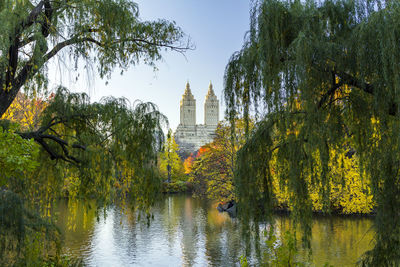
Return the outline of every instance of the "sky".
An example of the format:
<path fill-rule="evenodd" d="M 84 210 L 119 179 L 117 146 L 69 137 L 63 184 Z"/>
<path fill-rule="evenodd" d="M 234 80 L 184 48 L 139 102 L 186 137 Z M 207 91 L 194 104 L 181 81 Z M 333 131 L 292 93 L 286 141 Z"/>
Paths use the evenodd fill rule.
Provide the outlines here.
<path fill-rule="evenodd" d="M 132 67 L 121 75 L 120 70 L 116 69 L 107 85 L 105 80 L 100 79 L 96 73 L 92 78 L 81 74 L 77 83 L 74 78 L 66 80 L 64 75 L 60 75 L 55 72 L 49 77 L 53 84 L 61 84 L 74 91 L 83 91 L 90 94 L 92 101 L 98 101 L 101 97 L 112 95 L 116 97 L 125 97 L 132 103 L 136 100 L 149 101 L 155 103 L 161 112 L 168 117 L 170 127 L 175 130 L 179 123 L 179 103 L 185 88 L 186 82 L 189 81 L 192 92 L 196 100 L 196 120 L 198 124 L 204 124 L 204 100 L 211 80 L 215 93 L 220 101 L 220 120 L 223 119 L 225 108 L 223 101 L 223 79 L 225 68 L 232 54 L 241 49 L 244 37 L 249 28 L 249 19 L 250 0 L 136 0 L 139 6 L 140 17 L 144 20 L 154 20 L 160 18 L 176 22 L 191 39 L 195 46 L 195 50 L 187 51 L 184 55 L 171 51 L 163 53 L 163 60 L 155 63 L 158 69 L 156 72 L 152 67 L 140 64 Z"/>

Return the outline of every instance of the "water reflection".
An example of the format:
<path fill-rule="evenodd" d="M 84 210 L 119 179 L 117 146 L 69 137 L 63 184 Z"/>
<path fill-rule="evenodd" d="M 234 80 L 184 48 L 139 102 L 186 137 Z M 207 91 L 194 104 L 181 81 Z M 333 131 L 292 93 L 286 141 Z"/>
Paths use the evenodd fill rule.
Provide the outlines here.
<path fill-rule="evenodd" d="M 101 216 L 97 222 L 94 210 L 84 211 L 83 204 L 77 203 L 72 208 L 63 203 L 59 204 L 59 224 L 65 235 L 65 253 L 83 258 L 85 263 L 90 266 L 232 266 L 237 265 L 239 256 L 244 254 L 239 228 L 239 224 L 235 219 L 231 219 L 226 213 L 220 213 L 216 210 L 216 206 L 201 200 L 194 199 L 189 196 L 168 196 L 153 209 L 154 218 L 149 227 L 146 222 L 136 221 L 136 216 L 131 211 L 127 210 L 122 213 L 116 208 L 109 208 L 106 217 Z M 313 224 L 313 237 L 312 242 L 314 263 L 319 267 L 326 262 L 338 266 L 351 266 L 363 252 L 372 247 L 371 241 L 373 233 L 370 229 L 372 225 L 371 220 L 366 218 L 316 218 Z M 275 220 L 280 232 L 284 231 L 290 227 L 290 220 L 286 217 L 279 217 Z"/>

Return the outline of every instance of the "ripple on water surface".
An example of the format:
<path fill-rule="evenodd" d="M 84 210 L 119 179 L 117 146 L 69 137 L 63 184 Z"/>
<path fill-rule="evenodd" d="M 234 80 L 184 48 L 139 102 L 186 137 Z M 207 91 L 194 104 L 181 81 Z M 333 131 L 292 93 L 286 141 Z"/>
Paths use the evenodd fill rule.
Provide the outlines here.
<path fill-rule="evenodd" d="M 122 213 L 118 208 L 110 207 L 107 211 L 107 217 L 101 216 L 98 221 L 93 210 L 85 212 L 82 204 L 76 204 L 72 208 L 63 203 L 59 204 L 59 226 L 65 234 L 65 241 L 64 250 L 66 254 L 82 258 L 87 266 L 233 266 L 238 264 L 238 259 L 243 253 L 243 244 L 239 231 L 239 221 L 230 218 L 226 213 L 219 213 L 213 204 L 187 196 L 174 195 L 166 197 L 153 209 L 154 218 L 148 227 L 146 222 L 138 222 L 134 213 L 127 210 Z M 334 217 L 332 218 L 315 218 L 312 226 L 313 236 L 312 242 L 313 254 L 313 260 L 316 266 L 320 266 L 327 262 L 336 266 L 352 266 L 361 254 L 372 247 L 372 221 L 367 218 L 352 218 Z M 283 231 L 290 228 L 290 220 L 286 217 L 277 217 L 276 222 L 277 228 Z"/>

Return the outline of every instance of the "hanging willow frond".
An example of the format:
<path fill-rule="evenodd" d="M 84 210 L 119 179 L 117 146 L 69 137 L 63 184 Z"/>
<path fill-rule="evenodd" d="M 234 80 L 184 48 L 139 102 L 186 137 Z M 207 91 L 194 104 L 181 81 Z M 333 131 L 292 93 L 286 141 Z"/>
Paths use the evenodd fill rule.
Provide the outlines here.
<path fill-rule="evenodd" d="M 376 246 L 366 257 L 364 263 L 374 266 L 396 266 L 400 264 L 400 184 L 399 180 L 400 156 L 399 110 L 400 97 L 400 5 L 398 1 L 363 0 L 317 1 L 290 1 L 267 0 L 256 2 L 251 17 L 251 24 L 242 49 L 233 55 L 226 68 L 224 93 L 227 104 L 227 113 L 232 121 L 240 114 L 246 118 L 251 106 L 262 107 L 261 119 L 255 131 L 249 134 L 249 139 L 238 155 L 238 167 L 235 174 L 237 193 L 245 219 L 258 221 L 263 218 L 272 205 L 271 199 L 270 174 L 276 175 L 282 183 L 288 186 L 294 207 L 293 213 L 303 226 L 307 237 L 310 233 L 311 205 L 307 186 L 310 182 L 320 184 L 327 208 L 329 208 L 329 182 L 332 178 L 330 167 L 341 164 L 329 156 L 331 150 L 356 153 L 360 160 L 361 174 L 370 179 L 377 204 L 376 229 Z"/>

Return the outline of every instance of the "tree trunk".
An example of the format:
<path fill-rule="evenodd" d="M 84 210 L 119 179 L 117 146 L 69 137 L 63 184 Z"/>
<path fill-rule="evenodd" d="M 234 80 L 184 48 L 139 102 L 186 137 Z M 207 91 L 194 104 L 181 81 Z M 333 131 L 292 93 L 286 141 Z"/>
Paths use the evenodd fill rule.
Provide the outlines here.
<path fill-rule="evenodd" d="M 16 96 L 19 90 L 19 87 L 18 89 L 14 87 L 9 91 L 6 91 L 2 89 L 0 89 L 0 119 L 12 103 Z"/>
<path fill-rule="evenodd" d="M 167 182 L 170 183 L 171 181 L 171 167 L 169 163 L 167 166 L 168 175 Z"/>

